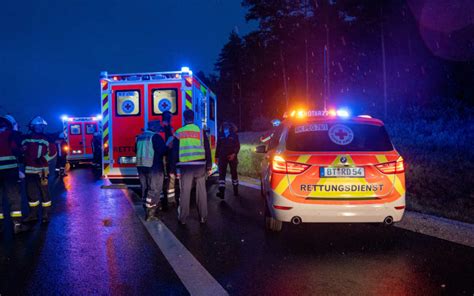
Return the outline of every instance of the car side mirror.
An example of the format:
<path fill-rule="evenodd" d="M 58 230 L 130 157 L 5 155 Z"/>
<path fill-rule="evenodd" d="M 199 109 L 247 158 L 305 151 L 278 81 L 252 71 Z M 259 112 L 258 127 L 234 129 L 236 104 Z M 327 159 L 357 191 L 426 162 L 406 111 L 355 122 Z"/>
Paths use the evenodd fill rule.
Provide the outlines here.
<path fill-rule="evenodd" d="M 278 127 L 281 123 L 282 122 L 278 119 L 273 119 L 271 122 L 272 126 L 274 127 Z"/>
<path fill-rule="evenodd" d="M 258 153 L 267 153 L 266 145 L 260 145 L 256 147 L 255 152 Z"/>

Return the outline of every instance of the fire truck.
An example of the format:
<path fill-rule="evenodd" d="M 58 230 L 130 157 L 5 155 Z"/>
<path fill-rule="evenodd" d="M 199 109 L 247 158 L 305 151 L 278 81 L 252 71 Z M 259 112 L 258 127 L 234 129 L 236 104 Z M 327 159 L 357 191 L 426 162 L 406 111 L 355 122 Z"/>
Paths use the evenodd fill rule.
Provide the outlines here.
<path fill-rule="evenodd" d="M 90 117 L 71 117 L 65 115 L 61 117 L 63 124 L 63 131 L 68 149 L 67 161 L 73 166 L 81 162 L 93 161 L 93 155 L 92 142 L 93 138 L 96 133 L 101 133 L 101 115 Z"/>
<path fill-rule="evenodd" d="M 213 158 L 213 172 L 217 172 L 217 166 L 214 159 L 217 131 L 217 103 L 216 96 L 188 67 L 184 67 L 179 71 L 142 73 L 124 74 L 110 74 L 106 72 L 101 72 L 100 84 L 101 88 L 101 100 L 103 123 L 103 156 L 102 171 L 103 177 L 113 180 L 138 179 L 138 173 L 136 167 L 135 139 L 146 127 L 148 122 L 152 120 L 161 120 L 163 112 L 168 111 L 172 113 L 171 126 L 176 130 L 184 125 L 183 112 L 188 109 L 195 111 L 195 123 L 205 130 L 210 140 Z"/>

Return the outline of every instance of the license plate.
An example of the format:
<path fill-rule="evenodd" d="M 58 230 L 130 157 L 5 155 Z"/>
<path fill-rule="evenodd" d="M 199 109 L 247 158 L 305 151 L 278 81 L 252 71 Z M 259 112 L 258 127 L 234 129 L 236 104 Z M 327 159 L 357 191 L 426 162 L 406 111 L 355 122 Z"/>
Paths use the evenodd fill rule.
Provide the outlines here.
<path fill-rule="evenodd" d="M 320 170 L 320 177 L 322 178 L 339 177 L 364 177 L 365 175 L 365 171 L 363 167 L 339 167 L 335 168 L 327 167 L 321 167 Z"/>

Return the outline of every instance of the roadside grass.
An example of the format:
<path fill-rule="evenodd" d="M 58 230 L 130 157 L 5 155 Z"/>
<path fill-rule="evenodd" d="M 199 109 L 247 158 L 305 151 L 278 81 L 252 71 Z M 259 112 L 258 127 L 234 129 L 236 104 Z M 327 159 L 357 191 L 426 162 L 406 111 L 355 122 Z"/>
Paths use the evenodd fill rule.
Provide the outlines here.
<path fill-rule="evenodd" d="M 405 159 L 406 167 L 407 209 L 415 211 L 467 222 L 474 223 L 474 109 L 454 103 L 441 108 L 427 111 L 417 107 L 411 107 L 404 111 L 402 115 L 392 117 L 385 122 L 387 129 L 396 148 Z M 239 175 L 260 179 L 260 165 L 263 155 L 255 153 L 255 147 L 260 143 L 259 138 L 264 132 L 241 132 L 239 136 L 241 144 L 241 151 L 239 155 Z"/>

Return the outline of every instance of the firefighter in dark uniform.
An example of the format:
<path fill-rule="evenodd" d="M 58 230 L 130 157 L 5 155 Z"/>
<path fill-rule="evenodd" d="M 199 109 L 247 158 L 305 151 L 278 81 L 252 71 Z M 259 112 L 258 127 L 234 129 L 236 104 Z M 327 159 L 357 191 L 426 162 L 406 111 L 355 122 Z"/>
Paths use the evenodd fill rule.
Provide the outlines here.
<path fill-rule="evenodd" d="M 10 205 L 10 216 L 13 222 L 14 229 L 14 233 L 18 233 L 26 230 L 26 228 L 21 222 L 22 213 L 21 210 L 21 198 L 19 182 L 19 158 L 21 155 L 20 143 L 11 120 L 7 116 L 2 116 L 0 119 L 0 233 L 3 232 L 4 225 L 3 224 L 4 216 L 3 199 L 3 195 L 6 194 L 6 200 Z"/>
<path fill-rule="evenodd" d="M 52 203 L 48 187 L 49 164 L 48 160 L 54 158 L 56 153 L 56 146 L 52 143 L 50 143 L 48 137 L 43 133 L 47 124 L 43 117 L 37 116 L 31 120 L 29 126 L 30 132 L 22 142 L 26 179 L 26 186 L 29 203 L 29 207 L 30 211 L 28 217 L 23 221 L 29 223 L 38 221 L 38 209 L 41 203 L 42 209 L 42 223 L 49 223 L 49 214 Z"/>
<path fill-rule="evenodd" d="M 217 161 L 218 165 L 219 173 L 219 184 L 217 196 L 224 200 L 225 195 L 226 175 L 228 165 L 230 166 L 232 182 L 234 194 L 236 197 L 238 194 L 238 185 L 239 185 L 237 169 L 238 163 L 238 158 L 237 156 L 240 150 L 240 144 L 238 136 L 236 132 L 235 126 L 228 122 L 224 122 L 221 127 L 220 133 L 218 138 L 215 157 Z"/>

